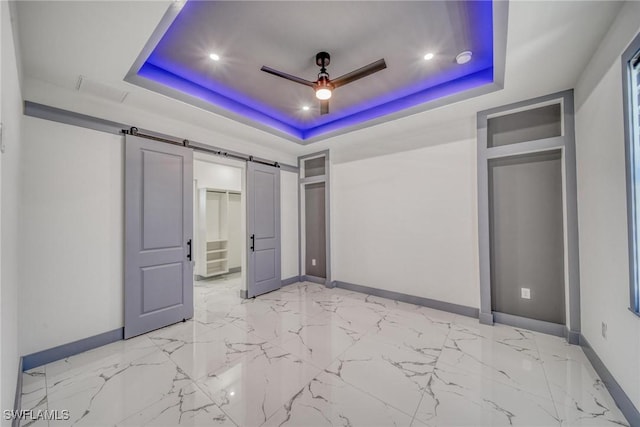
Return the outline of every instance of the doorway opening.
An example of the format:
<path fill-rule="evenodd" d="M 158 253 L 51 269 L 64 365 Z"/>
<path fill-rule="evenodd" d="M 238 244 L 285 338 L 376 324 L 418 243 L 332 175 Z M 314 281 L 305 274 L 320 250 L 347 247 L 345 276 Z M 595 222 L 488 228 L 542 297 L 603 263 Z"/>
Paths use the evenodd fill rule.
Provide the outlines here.
<path fill-rule="evenodd" d="M 478 112 L 478 205 L 480 288 L 480 323 L 491 324 L 495 321 L 567 338 L 570 343 L 578 343 L 580 334 L 580 307 L 575 153 L 573 91 L 565 91 L 484 111 Z"/>
<path fill-rule="evenodd" d="M 245 162 L 223 159 L 203 153 L 196 153 L 194 157 L 193 189 L 194 197 L 194 306 L 206 309 L 208 303 L 215 302 L 207 296 L 223 291 L 241 294 L 246 290 L 246 203 Z"/>
<path fill-rule="evenodd" d="M 330 205 L 329 191 L 330 187 L 330 174 L 329 151 L 321 152 L 299 157 L 298 164 L 300 171 L 299 186 L 300 262 L 301 276 L 304 280 L 322 284 L 330 287 L 332 283 L 331 276 L 329 219 Z"/>

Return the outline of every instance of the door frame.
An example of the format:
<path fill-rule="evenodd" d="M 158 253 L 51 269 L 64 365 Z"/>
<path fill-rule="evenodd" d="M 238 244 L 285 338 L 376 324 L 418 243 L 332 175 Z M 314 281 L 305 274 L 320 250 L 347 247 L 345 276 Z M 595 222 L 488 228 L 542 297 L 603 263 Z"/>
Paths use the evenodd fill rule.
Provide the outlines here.
<path fill-rule="evenodd" d="M 298 239 L 299 275 L 302 281 L 309 281 L 325 285 L 327 287 L 334 287 L 332 280 L 331 237 L 330 218 L 331 205 L 330 204 L 331 173 L 330 152 L 328 149 L 322 151 L 301 156 L 298 156 Z M 314 184 L 317 183 L 325 183 L 325 238 L 326 278 L 317 277 L 306 274 L 306 255 L 305 216 L 305 188 L 307 184 Z M 307 178 L 304 177 L 304 161 L 320 157 L 324 157 L 325 162 L 325 174 Z"/>
<path fill-rule="evenodd" d="M 564 336 L 570 344 L 578 344 L 581 329 L 578 233 L 576 161 L 575 142 L 573 89 L 544 96 L 483 111 L 477 112 L 477 156 L 478 222 L 479 275 L 480 283 L 480 323 L 492 325 L 495 321 L 555 335 Z M 488 161 L 493 159 L 537 152 L 555 151 L 560 150 L 562 158 L 564 243 L 565 287 L 565 311 L 566 325 L 561 325 L 492 311 L 490 259 L 490 209 L 488 173 Z M 487 148 L 489 118 L 527 110 L 557 103 L 561 104 L 562 136 L 535 140 Z"/>
<path fill-rule="evenodd" d="M 241 232 L 242 237 L 240 246 L 241 256 L 241 283 L 240 296 L 246 299 L 247 289 L 247 240 L 248 219 L 246 214 L 247 174 L 247 162 L 242 160 L 237 160 L 221 157 L 215 154 L 194 150 L 194 161 L 198 160 L 203 162 L 237 168 L 241 169 Z"/>

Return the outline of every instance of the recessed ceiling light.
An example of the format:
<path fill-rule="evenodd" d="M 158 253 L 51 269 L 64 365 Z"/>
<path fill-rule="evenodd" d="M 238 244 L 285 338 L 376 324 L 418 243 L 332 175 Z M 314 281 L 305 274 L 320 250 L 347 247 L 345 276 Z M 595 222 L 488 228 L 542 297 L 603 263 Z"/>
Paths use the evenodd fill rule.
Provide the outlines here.
<path fill-rule="evenodd" d="M 462 52 L 456 56 L 456 62 L 461 65 L 466 63 L 470 61 L 472 57 L 472 52 L 470 51 L 464 51 Z"/>
<path fill-rule="evenodd" d="M 219 55 L 215 53 L 211 53 L 209 56 L 210 59 L 214 61 L 216 61 L 220 60 L 220 56 Z"/>
<path fill-rule="evenodd" d="M 310 109 L 311 108 L 307 105 L 305 105 L 301 108 L 305 111 L 309 111 Z"/>
<path fill-rule="evenodd" d="M 428 53 L 424 55 L 424 60 L 430 60 L 434 58 L 434 54 L 432 53 Z"/>

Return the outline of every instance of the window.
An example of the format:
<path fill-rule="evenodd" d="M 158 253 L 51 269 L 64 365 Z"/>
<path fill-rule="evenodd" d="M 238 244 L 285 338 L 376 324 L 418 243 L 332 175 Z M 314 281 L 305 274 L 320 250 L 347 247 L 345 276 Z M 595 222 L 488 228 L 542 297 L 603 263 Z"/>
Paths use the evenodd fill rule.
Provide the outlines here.
<path fill-rule="evenodd" d="M 629 246 L 630 282 L 630 310 L 640 315 L 640 36 L 639 34 L 622 56 L 623 71 L 625 122 L 625 135 L 628 215 Z"/>

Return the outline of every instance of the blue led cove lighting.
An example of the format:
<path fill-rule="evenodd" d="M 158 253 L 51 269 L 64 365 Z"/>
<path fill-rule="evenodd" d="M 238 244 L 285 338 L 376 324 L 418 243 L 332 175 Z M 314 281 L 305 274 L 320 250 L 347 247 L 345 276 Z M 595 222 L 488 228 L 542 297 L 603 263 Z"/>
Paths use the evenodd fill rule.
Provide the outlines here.
<path fill-rule="evenodd" d="M 160 47 L 179 32 L 175 28 L 188 22 L 190 17 L 198 12 L 198 2 L 194 1 L 187 2 L 154 49 L 137 71 L 137 75 L 205 102 L 248 120 L 290 136 L 297 140 L 304 141 L 358 126 L 430 102 L 494 83 L 493 20 L 493 5 L 491 0 L 470 2 L 464 4 L 473 24 L 468 30 L 469 35 L 481 49 L 482 55 L 474 53 L 473 60 L 474 66 L 470 73 L 466 67 L 450 68 L 445 72 L 367 101 L 350 106 L 339 111 L 304 122 L 297 117 L 289 115 L 249 96 L 220 83 L 210 77 L 202 75 L 179 64 L 170 61 L 159 53 Z"/>

